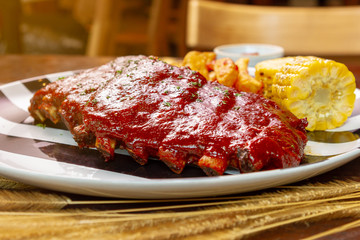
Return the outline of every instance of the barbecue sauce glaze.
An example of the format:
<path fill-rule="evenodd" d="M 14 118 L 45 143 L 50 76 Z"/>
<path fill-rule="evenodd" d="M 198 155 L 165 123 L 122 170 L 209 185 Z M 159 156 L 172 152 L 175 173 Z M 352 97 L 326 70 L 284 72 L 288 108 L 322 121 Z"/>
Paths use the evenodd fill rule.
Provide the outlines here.
<path fill-rule="evenodd" d="M 307 140 L 305 129 L 307 123 L 305 119 L 298 119 L 288 111 L 282 109 L 272 101 L 256 94 L 241 92 L 214 82 L 208 82 L 202 75 L 185 67 L 178 68 L 165 63 L 155 58 L 142 56 L 120 57 L 108 64 L 59 81 L 38 94 L 60 100 L 50 103 L 58 108 L 59 115 L 73 134 L 80 147 L 97 147 L 108 159 L 113 156 L 115 147 L 125 148 L 135 160 L 142 164 L 146 163 L 149 157 L 157 157 L 164 162 L 175 172 L 180 173 L 186 164 L 197 164 L 209 175 L 221 175 L 229 165 L 243 172 L 257 171 L 264 169 L 282 168 L 299 165 L 304 153 L 304 148 Z"/>

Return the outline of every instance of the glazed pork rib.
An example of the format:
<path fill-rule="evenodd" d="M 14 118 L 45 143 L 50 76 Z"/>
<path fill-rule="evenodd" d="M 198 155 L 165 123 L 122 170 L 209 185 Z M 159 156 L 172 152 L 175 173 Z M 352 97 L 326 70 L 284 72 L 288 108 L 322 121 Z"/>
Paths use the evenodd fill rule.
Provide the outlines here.
<path fill-rule="evenodd" d="M 134 159 L 141 164 L 147 163 L 149 157 L 157 157 L 169 166 L 175 173 L 180 173 L 187 164 L 193 164 L 202 168 L 207 175 L 222 175 L 229 165 L 243 172 L 259 171 L 263 169 L 284 168 L 299 165 L 304 153 L 304 148 L 307 140 L 305 129 L 308 122 L 304 119 L 299 119 L 273 102 L 256 94 L 240 92 L 214 82 L 208 82 L 202 75 L 185 67 L 180 68 L 169 65 L 155 58 L 143 56 L 120 57 L 109 63 L 54 82 L 37 91 L 31 100 L 29 111 L 35 119 L 42 121 L 48 118 L 55 123 L 63 121 L 71 132 L 80 147 L 95 147 L 102 152 L 106 160 L 114 157 L 114 149 L 118 147 L 125 148 Z"/>

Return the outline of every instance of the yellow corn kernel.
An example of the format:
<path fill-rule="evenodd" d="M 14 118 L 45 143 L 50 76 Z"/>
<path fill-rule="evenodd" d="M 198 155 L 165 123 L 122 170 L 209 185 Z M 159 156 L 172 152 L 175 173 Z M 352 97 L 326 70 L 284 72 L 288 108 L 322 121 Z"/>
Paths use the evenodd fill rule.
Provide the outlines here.
<path fill-rule="evenodd" d="M 307 131 L 332 129 L 341 126 L 351 114 L 353 110 L 355 101 L 355 90 L 356 86 L 355 79 L 353 75 L 344 64 L 321 58 L 310 56 L 298 56 L 296 57 L 288 57 L 265 61 L 258 63 L 255 67 L 255 78 L 263 82 L 264 86 L 263 92 L 264 96 L 275 101 L 292 112 L 295 115 L 300 118 L 306 117 L 309 123 Z"/>

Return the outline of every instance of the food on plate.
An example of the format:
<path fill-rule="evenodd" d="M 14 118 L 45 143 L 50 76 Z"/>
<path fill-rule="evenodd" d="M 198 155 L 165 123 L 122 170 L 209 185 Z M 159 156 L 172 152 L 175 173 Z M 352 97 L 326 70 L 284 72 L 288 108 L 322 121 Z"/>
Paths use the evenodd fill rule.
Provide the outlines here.
<path fill-rule="evenodd" d="M 204 76 L 205 78 L 209 80 L 209 64 L 211 64 L 216 58 L 216 54 L 213 52 L 211 52 L 189 51 L 184 57 L 182 65 L 190 67 L 193 70 L 198 72 Z"/>
<path fill-rule="evenodd" d="M 306 119 L 299 119 L 290 112 L 279 107 L 276 103 L 257 94 L 242 92 L 215 82 L 207 81 L 201 74 L 186 67 L 175 67 L 153 57 L 139 56 L 120 57 L 109 63 L 51 83 L 36 92 L 31 100 L 29 111 L 36 120 L 43 121 L 48 118 L 55 123 L 63 121 L 71 132 L 80 147 L 95 147 L 102 152 L 106 159 L 112 159 L 116 147 L 125 148 L 134 159 L 141 164 L 147 163 L 149 157 L 157 157 L 170 167 L 175 173 L 180 173 L 187 164 L 198 165 L 207 175 L 222 175 L 229 165 L 243 172 L 249 172 L 277 168 L 284 168 L 299 165 L 304 155 L 304 150 L 307 140 L 305 128 L 307 124 Z"/>
<path fill-rule="evenodd" d="M 344 64 L 329 60 L 311 56 L 296 56 L 268 60 L 258 63 L 255 67 L 255 78 L 263 82 L 264 86 L 264 96 L 273 100 L 290 111 L 299 118 L 307 118 L 309 124 L 306 129 L 310 131 L 332 129 L 341 126 L 351 114 L 353 110 L 355 102 L 355 92 L 356 85 L 354 76 Z"/>
<path fill-rule="evenodd" d="M 216 81 L 223 85 L 230 87 L 232 87 L 235 83 L 238 77 L 238 69 L 234 62 L 229 58 L 220 58 L 222 59 L 217 59 L 213 61 L 213 64 L 211 64 L 211 68 L 212 72 L 209 73 L 213 75 L 211 81 Z"/>
<path fill-rule="evenodd" d="M 216 59 L 216 54 L 212 52 L 208 52 L 190 51 L 185 56 L 182 65 L 190 67 L 193 70 L 200 72 L 207 80 L 212 81 L 216 81 L 226 86 L 230 87 L 234 87 L 240 91 L 243 91 L 257 93 L 261 93 L 262 87 L 262 82 L 256 79 L 249 74 L 248 70 L 249 58 L 241 58 L 234 63 L 233 59 L 227 58 L 222 58 Z"/>
<path fill-rule="evenodd" d="M 237 65 L 239 74 L 238 79 L 235 84 L 235 88 L 241 91 L 257 93 L 261 93 L 263 86 L 262 82 L 258 80 L 257 80 L 249 74 L 248 69 L 249 62 L 249 58 L 240 58 L 234 63 Z"/>
<path fill-rule="evenodd" d="M 161 58 L 159 57 L 160 60 L 165 62 L 169 64 L 174 66 L 181 67 L 183 64 L 183 60 L 182 58 L 166 57 L 161 57 Z"/>
<path fill-rule="evenodd" d="M 235 63 L 229 58 L 225 58 L 215 59 L 216 55 L 212 52 L 206 52 L 190 51 L 185 57 L 182 65 L 187 66 L 194 70 L 198 71 L 206 78 L 210 81 L 216 81 L 226 86 L 233 87 L 240 91 L 257 93 L 273 100 L 283 107 L 289 110 L 299 118 L 307 118 L 309 123 L 306 129 L 310 131 L 332 129 L 341 126 L 351 114 L 353 110 L 355 102 L 355 89 L 356 87 L 354 75 L 347 69 L 345 65 L 334 61 L 311 56 L 302 56 L 279 58 L 265 61 L 258 63 L 255 67 L 255 78 L 249 74 L 248 69 L 249 58 L 239 58 Z"/>

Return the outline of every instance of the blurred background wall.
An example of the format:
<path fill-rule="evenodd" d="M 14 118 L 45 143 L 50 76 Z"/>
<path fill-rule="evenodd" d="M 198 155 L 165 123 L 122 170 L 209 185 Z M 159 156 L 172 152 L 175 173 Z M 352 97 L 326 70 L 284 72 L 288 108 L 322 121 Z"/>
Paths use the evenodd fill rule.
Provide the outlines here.
<path fill-rule="evenodd" d="M 94 56 L 99 55 L 113 55 L 150 54 L 183 57 L 187 50 L 185 40 L 186 0 L 0 0 L 0 54 L 12 53 L 29 54 L 77 54 Z M 360 4 L 358 0 L 281 0 L 277 1 L 265 0 L 220 0 L 227 2 L 246 4 L 263 5 L 300 6 L 328 6 Z M 208 21 L 216 21 L 214 18 Z"/>

